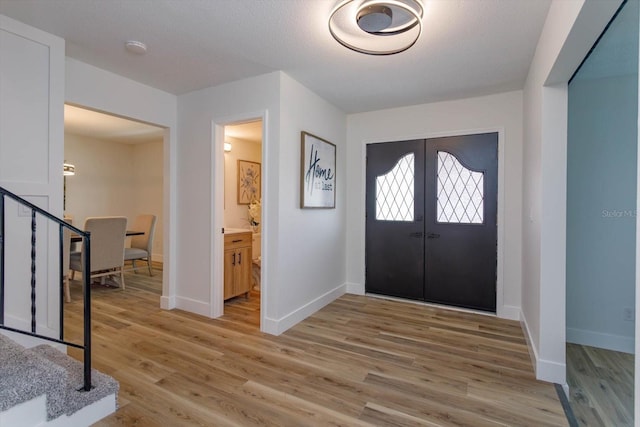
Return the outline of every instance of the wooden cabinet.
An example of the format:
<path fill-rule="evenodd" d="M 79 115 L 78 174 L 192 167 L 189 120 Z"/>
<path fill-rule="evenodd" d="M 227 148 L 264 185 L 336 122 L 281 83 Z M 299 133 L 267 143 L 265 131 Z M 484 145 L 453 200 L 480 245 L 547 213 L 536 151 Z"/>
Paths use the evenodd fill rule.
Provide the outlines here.
<path fill-rule="evenodd" d="M 224 300 L 243 294 L 248 298 L 251 287 L 252 249 L 252 232 L 241 232 L 239 233 L 224 234 Z"/>

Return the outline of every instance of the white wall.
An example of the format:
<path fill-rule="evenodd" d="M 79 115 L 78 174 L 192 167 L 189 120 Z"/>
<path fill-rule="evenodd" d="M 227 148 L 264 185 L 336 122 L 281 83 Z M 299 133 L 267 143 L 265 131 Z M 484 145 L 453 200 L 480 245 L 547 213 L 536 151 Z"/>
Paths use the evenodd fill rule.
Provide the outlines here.
<path fill-rule="evenodd" d="M 232 151 L 224 153 L 224 185 L 225 189 L 224 194 L 224 228 L 238 228 L 249 229 L 249 224 L 247 215 L 248 205 L 237 203 L 237 184 L 238 160 L 245 160 L 260 163 L 262 167 L 262 148 L 261 144 L 232 137 L 225 137 L 225 141 L 232 143 Z"/>
<path fill-rule="evenodd" d="M 581 71 L 569 86 L 569 121 L 567 191 L 567 313 L 567 341 L 617 351 L 634 353 L 634 322 L 624 318 L 624 308 L 634 312 L 636 199 L 638 103 L 637 73 L 596 79 L 582 77 Z M 637 4 L 627 3 L 624 13 L 632 13 L 637 27 Z M 594 61 L 609 51 L 597 49 L 592 52 L 589 60 Z"/>
<path fill-rule="evenodd" d="M 279 210 L 278 214 L 279 230 L 277 242 L 280 256 L 278 261 L 279 285 L 271 297 L 276 307 L 276 317 L 272 320 L 277 332 L 281 332 L 328 303 L 346 291 L 346 217 L 347 205 L 346 186 L 347 178 L 346 115 L 342 112 L 285 74 L 281 74 L 281 100 L 279 182 Z M 301 161 L 301 131 L 305 131 L 336 144 L 336 209 L 300 209 Z"/>
<path fill-rule="evenodd" d="M 222 247 L 212 232 L 220 233 L 224 223 L 223 205 L 224 155 L 222 142 L 214 139 L 216 126 L 265 115 L 263 139 L 263 153 L 268 153 L 263 159 L 263 216 L 267 222 L 269 216 L 277 218 L 278 183 L 279 97 L 279 72 L 261 76 L 189 93 L 178 97 L 179 135 L 180 142 L 177 154 L 179 174 L 178 187 L 179 194 L 178 201 L 182 213 L 178 221 L 179 239 L 177 244 L 178 262 L 181 279 L 177 290 L 176 307 L 209 316 L 216 316 L 216 303 L 221 307 L 222 292 L 214 297 L 213 281 L 222 280 Z M 270 261 L 278 258 L 277 247 L 273 244 L 277 239 L 277 223 L 262 229 L 263 253 L 268 252 Z M 277 282 L 269 268 L 269 260 L 262 259 L 262 284 Z M 261 312 L 262 317 L 273 309 L 268 305 Z M 214 196 L 217 183 L 219 188 L 219 202 Z M 223 128 L 219 127 L 221 140 L 224 136 Z M 271 175 L 266 169 L 267 165 L 275 172 Z M 214 143 L 219 145 L 213 150 Z"/>
<path fill-rule="evenodd" d="M 76 174 L 66 178 L 66 204 L 65 215 L 73 215 L 73 224 L 81 229 L 87 216 L 124 216 L 131 218 L 135 213 L 131 201 L 134 197 L 131 176 L 133 165 L 132 151 L 129 145 L 111 142 L 65 133 L 65 159 L 76 166 Z"/>
<path fill-rule="evenodd" d="M 522 315 L 534 362 L 537 379 L 565 384 L 565 308 L 566 184 L 567 100 L 567 87 L 566 83 L 615 11 L 619 2 L 585 2 L 581 0 L 553 1 L 547 17 L 525 85 L 524 95 L 523 218 L 523 262 Z"/>
<path fill-rule="evenodd" d="M 207 315 L 216 315 L 222 306 L 222 292 L 212 287 L 212 283 L 222 281 L 222 247 L 218 229 L 223 226 L 222 191 L 223 167 L 222 126 L 242 120 L 263 118 L 263 201 L 261 311 L 263 331 L 278 334 L 331 300 L 341 291 L 345 274 L 344 239 L 344 183 L 338 179 L 338 207 L 334 210 L 303 211 L 299 209 L 300 131 L 304 130 L 315 133 L 337 144 L 339 156 L 344 156 L 345 115 L 284 74 L 277 72 L 190 93 L 179 97 L 180 143 L 179 150 L 179 202 L 185 213 L 180 217 L 178 250 L 181 279 L 177 303 L 179 307 Z M 339 161 L 339 170 L 344 170 L 345 163 Z"/>
<path fill-rule="evenodd" d="M 520 166 L 522 162 L 522 92 L 515 91 L 495 95 L 461 100 L 428 104 L 350 115 L 348 119 L 347 156 L 348 169 L 347 188 L 348 195 L 347 226 L 347 278 L 350 292 L 363 293 L 365 278 L 365 156 L 367 143 L 404 140 L 439 136 L 499 131 L 499 165 L 498 238 L 503 257 L 499 256 L 498 267 L 499 292 L 497 311 L 500 316 L 518 320 L 521 297 L 521 197 L 522 179 Z"/>
<path fill-rule="evenodd" d="M 163 237 L 162 222 L 163 188 L 163 141 L 135 144 L 119 143 L 65 133 L 65 159 L 76 166 L 76 174 L 66 178 L 66 206 L 65 215 L 72 215 L 75 226 L 82 228 L 86 218 L 92 216 L 126 216 L 128 220 L 128 227 L 131 227 L 137 215 L 149 213 L 158 216 L 154 241 L 153 260 L 162 261 Z"/>
<path fill-rule="evenodd" d="M 129 224 L 133 224 L 136 215 L 145 214 L 156 214 L 156 227 L 154 236 L 152 260 L 162 262 L 164 258 L 163 250 L 164 246 L 164 218 L 163 205 L 164 193 L 163 189 L 164 169 L 163 141 L 130 144 L 132 155 L 131 185 L 133 196 L 131 203 L 133 207 L 133 216 L 129 216 Z"/>
<path fill-rule="evenodd" d="M 160 302 L 163 308 L 175 308 L 177 243 L 176 233 L 177 227 L 177 122 L 177 98 L 173 95 L 67 57 L 66 62 L 66 76 L 65 99 L 67 103 L 129 118 L 166 128 L 163 147 L 163 251 L 164 258 L 163 275 L 163 296 Z"/>
<path fill-rule="evenodd" d="M 64 82 L 64 40 L 0 15 L 0 185 L 57 216 L 62 218 L 63 110 Z M 7 325 L 26 330 L 30 330 L 31 226 L 30 210 L 20 217 L 16 203 L 8 200 L 5 211 L 5 237 L 6 251 L 5 270 L 6 287 L 5 301 Z M 38 214 L 36 218 L 36 291 L 38 299 L 36 305 L 37 333 L 56 336 L 59 329 L 59 270 L 58 229 Z M 33 344 L 24 335 L 15 339 L 27 345 Z"/>

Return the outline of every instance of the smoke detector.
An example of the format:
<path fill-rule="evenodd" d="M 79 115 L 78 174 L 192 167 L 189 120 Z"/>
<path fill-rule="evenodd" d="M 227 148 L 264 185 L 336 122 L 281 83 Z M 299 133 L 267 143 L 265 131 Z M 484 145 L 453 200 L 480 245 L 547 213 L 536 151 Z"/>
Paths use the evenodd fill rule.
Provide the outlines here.
<path fill-rule="evenodd" d="M 142 55 L 146 53 L 147 49 L 147 47 L 145 43 L 138 41 L 132 40 L 130 40 L 125 42 L 125 46 L 126 50 L 130 52 L 138 55 Z"/>

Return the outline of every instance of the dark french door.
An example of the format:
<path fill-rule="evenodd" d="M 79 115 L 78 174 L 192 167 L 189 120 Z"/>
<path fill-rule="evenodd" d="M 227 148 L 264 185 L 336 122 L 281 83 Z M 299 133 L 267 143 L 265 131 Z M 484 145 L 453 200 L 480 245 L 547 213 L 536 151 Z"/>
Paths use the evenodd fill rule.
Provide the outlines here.
<path fill-rule="evenodd" d="M 497 133 L 482 134 L 374 144 L 367 145 L 366 198 L 366 280 L 365 287 L 367 292 L 494 312 L 496 308 L 497 253 Z"/>

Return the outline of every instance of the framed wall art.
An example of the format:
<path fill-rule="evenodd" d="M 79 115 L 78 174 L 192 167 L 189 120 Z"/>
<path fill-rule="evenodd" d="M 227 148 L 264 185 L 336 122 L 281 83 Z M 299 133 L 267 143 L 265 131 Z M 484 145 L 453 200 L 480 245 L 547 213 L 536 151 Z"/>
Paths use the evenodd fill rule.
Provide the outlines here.
<path fill-rule="evenodd" d="M 301 137 L 301 208 L 335 208 L 336 180 L 336 146 L 325 140 L 309 133 L 302 131 Z"/>
<path fill-rule="evenodd" d="M 261 167 L 260 163 L 242 160 L 238 160 L 237 193 L 237 203 L 243 205 L 247 205 L 254 201 L 261 199 Z"/>

